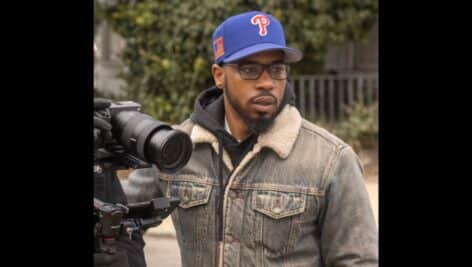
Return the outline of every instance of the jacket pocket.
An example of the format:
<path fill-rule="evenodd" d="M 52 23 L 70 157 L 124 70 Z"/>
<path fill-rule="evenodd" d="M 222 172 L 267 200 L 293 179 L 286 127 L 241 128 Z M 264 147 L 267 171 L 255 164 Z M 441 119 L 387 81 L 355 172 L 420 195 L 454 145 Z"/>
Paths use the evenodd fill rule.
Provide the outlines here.
<path fill-rule="evenodd" d="M 186 209 L 208 203 L 213 185 L 214 184 L 213 180 L 209 177 L 187 174 L 174 175 L 164 174 L 159 175 L 159 180 L 161 184 L 161 188 L 165 188 L 166 196 L 178 197 L 180 201 L 179 207 Z"/>
<path fill-rule="evenodd" d="M 255 244 L 264 250 L 266 256 L 279 256 L 292 252 L 300 231 L 300 216 L 304 213 L 306 205 L 306 195 L 302 193 L 286 192 L 263 190 L 257 190 L 253 192 L 252 201 L 252 207 L 255 212 Z"/>
<path fill-rule="evenodd" d="M 253 209 L 274 219 L 280 219 L 285 217 L 294 215 L 303 212 L 305 208 L 305 195 L 300 193 L 285 192 L 269 191 L 254 191 L 253 196 Z"/>
<path fill-rule="evenodd" d="M 179 206 L 172 214 L 173 221 L 177 234 L 177 238 L 182 249 L 187 251 L 187 257 L 194 258 L 198 263 L 201 259 L 201 249 L 204 244 L 208 242 L 208 236 L 207 227 L 210 222 L 209 216 L 211 208 L 209 202 L 213 185 L 201 177 L 185 175 L 173 177 L 171 179 L 161 178 L 162 181 L 166 180 L 167 184 L 167 196 L 178 197 L 180 200 Z M 197 262 L 195 266 L 200 266 Z"/>
<path fill-rule="evenodd" d="M 179 206 L 185 209 L 205 204 L 209 201 L 210 194 L 212 186 L 207 184 L 199 184 L 194 182 L 178 181 L 170 181 L 168 187 L 168 196 L 174 196 L 180 198 L 180 202 Z"/>

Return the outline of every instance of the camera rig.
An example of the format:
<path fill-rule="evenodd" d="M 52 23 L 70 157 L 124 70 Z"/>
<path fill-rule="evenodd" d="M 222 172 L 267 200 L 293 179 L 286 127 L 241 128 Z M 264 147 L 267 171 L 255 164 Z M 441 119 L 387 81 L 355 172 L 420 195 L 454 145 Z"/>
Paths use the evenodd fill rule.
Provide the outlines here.
<path fill-rule="evenodd" d="M 95 224 L 94 228 L 95 246 L 95 252 L 114 254 L 114 242 L 126 234 L 131 240 L 133 231 L 139 231 L 160 225 L 163 219 L 165 218 L 176 208 L 180 201 L 178 198 L 170 197 L 172 198 L 160 197 L 147 202 L 135 203 L 124 205 L 120 203 L 115 204 L 104 202 L 94 197 L 94 210 Z"/>
<path fill-rule="evenodd" d="M 94 157 L 94 168 L 95 184 L 98 179 L 103 179 L 104 186 L 103 191 L 107 192 L 107 185 L 113 184 L 119 187 L 119 192 L 122 197 L 120 201 L 106 197 L 106 192 L 102 197 L 95 191 L 94 202 L 94 223 L 95 253 L 116 253 L 114 243 L 125 235 L 131 239 L 133 231 L 139 231 L 158 226 L 179 204 L 180 200 L 174 197 L 162 197 L 143 202 L 128 204 L 123 190 L 116 174 L 117 169 L 130 169 L 150 168 L 154 164 L 161 170 L 168 172 L 175 172 L 184 166 L 189 160 L 191 153 L 191 142 L 188 135 L 148 116 L 140 112 L 140 105 L 130 100 L 116 103 L 112 103 L 110 107 L 99 112 L 96 111 L 94 115 L 109 122 L 112 126 L 112 136 L 101 136 L 102 142 L 95 148 Z"/>

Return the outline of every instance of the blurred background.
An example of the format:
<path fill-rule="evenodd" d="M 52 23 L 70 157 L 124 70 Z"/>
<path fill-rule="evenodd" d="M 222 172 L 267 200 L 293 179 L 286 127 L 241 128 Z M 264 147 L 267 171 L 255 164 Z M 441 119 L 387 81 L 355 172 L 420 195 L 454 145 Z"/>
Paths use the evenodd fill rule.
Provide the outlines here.
<path fill-rule="evenodd" d="M 329 130 L 351 145 L 359 155 L 364 165 L 366 187 L 370 195 L 375 215 L 378 221 L 378 15 L 378 0 L 321 0 L 225 1 L 221 0 L 205 1 L 197 0 L 175 1 L 143 0 L 94 0 L 94 34 L 98 52 L 95 58 L 94 73 L 95 96 L 119 100 L 133 100 L 143 105 L 143 111 L 160 120 L 171 123 L 179 123 L 190 115 L 194 101 L 199 92 L 213 85 L 210 69 L 213 59 L 211 36 L 215 28 L 229 16 L 251 10 L 259 10 L 272 14 L 283 24 L 286 34 L 287 45 L 298 49 L 304 53 L 304 59 L 290 67 L 290 81 L 296 93 L 296 105 L 305 118 Z M 145 249 L 148 266 L 180 266 L 180 257 L 171 220 L 165 220 L 163 224 L 148 231 L 145 236 L 147 244 Z M 124 171 L 119 174 L 124 181 L 128 172 Z"/>

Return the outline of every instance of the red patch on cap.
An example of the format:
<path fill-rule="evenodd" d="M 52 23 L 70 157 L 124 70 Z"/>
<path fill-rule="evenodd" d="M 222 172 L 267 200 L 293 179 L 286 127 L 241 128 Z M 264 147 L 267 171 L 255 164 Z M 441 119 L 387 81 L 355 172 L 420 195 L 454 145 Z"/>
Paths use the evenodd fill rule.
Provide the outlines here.
<path fill-rule="evenodd" d="M 216 60 L 222 56 L 223 56 L 224 52 L 224 48 L 223 37 L 221 36 L 214 41 L 213 46 L 214 50 L 214 54 L 215 60 Z"/>

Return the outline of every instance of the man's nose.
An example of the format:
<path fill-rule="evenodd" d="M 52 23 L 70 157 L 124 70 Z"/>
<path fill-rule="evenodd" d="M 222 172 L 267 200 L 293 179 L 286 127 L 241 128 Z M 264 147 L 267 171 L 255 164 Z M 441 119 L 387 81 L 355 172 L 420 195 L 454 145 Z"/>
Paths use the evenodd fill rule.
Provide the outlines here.
<path fill-rule="evenodd" d="M 267 68 L 265 69 L 264 69 L 261 75 L 257 81 L 257 87 L 264 90 L 269 90 L 273 89 L 274 85 L 275 85 L 275 81 L 270 75 Z"/>

